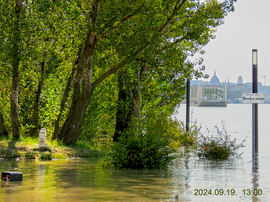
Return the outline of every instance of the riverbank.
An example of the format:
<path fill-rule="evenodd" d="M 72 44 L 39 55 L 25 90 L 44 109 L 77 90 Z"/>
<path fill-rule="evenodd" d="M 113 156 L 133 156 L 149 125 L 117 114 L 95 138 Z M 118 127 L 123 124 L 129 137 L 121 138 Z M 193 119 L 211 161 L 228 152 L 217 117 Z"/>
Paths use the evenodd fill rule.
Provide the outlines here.
<path fill-rule="evenodd" d="M 8 159 L 17 158 L 22 160 L 25 159 L 38 159 L 42 160 L 63 159 L 75 157 L 85 158 L 94 157 L 104 156 L 106 154 L 98 149 L 93 149 L 88 146 L 83 144 L 79 144 L 70 146 L 60 145 L 55 142 L 50 142 L 46 144 L 48 144 L 48 148 L 39 151 L 39 146 L 38 139 L 33 139 L 29 138 L 29 139 L 18 140 L 14 140 L 6 139 L 0 140 L 0 158 Z"/>

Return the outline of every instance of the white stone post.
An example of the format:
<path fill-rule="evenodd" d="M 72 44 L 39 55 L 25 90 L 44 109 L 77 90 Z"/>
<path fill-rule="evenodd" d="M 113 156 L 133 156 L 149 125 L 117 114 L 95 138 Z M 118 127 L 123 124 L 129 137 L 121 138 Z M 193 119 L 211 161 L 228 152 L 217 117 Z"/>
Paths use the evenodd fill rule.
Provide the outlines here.
<path fill-rule="evenodd" d="M 42 128 L 40 131 L 39 138 L 39 149 L 46 148 L 47 148 L 46 137 L 46 128 Z"/>

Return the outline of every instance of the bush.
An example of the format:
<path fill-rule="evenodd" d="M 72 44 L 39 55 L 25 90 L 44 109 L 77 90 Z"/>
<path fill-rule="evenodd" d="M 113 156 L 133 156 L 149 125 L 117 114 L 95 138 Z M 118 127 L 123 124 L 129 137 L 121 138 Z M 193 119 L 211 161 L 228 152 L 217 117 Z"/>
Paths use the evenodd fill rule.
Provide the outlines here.
<path fill-rule="evenodd" d="M 119 143 L 114 143 L 111 148 L 112 149 L 110 155 L 112 159 L 112 164 L 117 168 L 126 168 L 141 169 L 162 168 L 166 168 L 172 161 L 176 157 L 170 155 L 174 150 L 169 146 L 169 142 L 167 138 L 151 133 L 143 135 L 133 135 L 129 136 L 125 135 L 121 136 Z"/>
<path fill-rule="evenodd" d="M 228 158 L 230 156 L 235 156 L 237 157 L 241 155 L 237 153 L 237 151 L 240 147 L 244 147 L 243 143 L 246 141 L 244 140 L 240 143 L 242 144 L 236 144 L 236 138 L 232 140 L 230 140 L 230 135 L 227 134 L 224 123 L 222 123 L 222 130 L 219 130 L 217 126 L 215 126 L 218 135 L 214 137 L 215 136 L 208 136 L 206 137 L 202 135 L 201 136 L 198 140 L 198 156 L 201 158 L 224 160 Z"/>
<path fill-rule="evenodd" d="M 184 122 L 179 121 L 176 119 L 172 120 L 171 118 L 170 123 L 171 121 L 170 126 L 171 130 L 174 134 L 174 136 L 172 144 L 175 148 L 179 148 L 181 146 L 192 146 L 196 147 L 196 143 L 197 141 L 198 135 L 200 132 L 201 126 L 198 127 L 197 124 L 197 120 L 191 122 L 189 129 L 189 131 L 186 131 L 186 127 L 184 123 Z"/>
<path fill-rule="evenodd" d="M 42 160 L 52 160 L 52 156 L 51 153 L 40 153 L 39 159 Z"/>
<path fill-rule="evenodd" d="M 179 138 L 180 145 L 185 146 L 191 146 L 196 144 L 198 138 L 198 134 L 200 133 L 201 126 L 199 127 L 197 126 L 197 122 L 195 119 L 194 123 L 192 120 L 190 125 L 189 127 L 189 131 L 186 131 L 185 127 L 183 123 L 182 124 L 183 131 L 181 135 L 180 136 L 180 140 Z"/>
<path fill-rule="evenodd" d="M 118 142 L 113 143 L 111 146 L 111 151 L 109 152 L 110 160 L 109 164 L 117 168 L 147 169 L 158 168 L 166 168 L 171 162 L 176 157 L 170 154 L 176 151 L 170 146 L 173 135 L 168 128 L 169 121 L 167 117 L 157 116 L 151 116 L 153 117 L 141 122 L 140 125 L 142 129 L 138 130 L 139 127 L 133 127 L 129 130 L 122 134 Z"/>

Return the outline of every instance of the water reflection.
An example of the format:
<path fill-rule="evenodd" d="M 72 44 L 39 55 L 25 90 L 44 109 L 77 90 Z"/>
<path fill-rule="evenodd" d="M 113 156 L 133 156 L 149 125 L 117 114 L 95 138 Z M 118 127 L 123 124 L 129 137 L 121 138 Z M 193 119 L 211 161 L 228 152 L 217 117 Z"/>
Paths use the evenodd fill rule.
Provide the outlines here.
<path fill-rule="evenodd" d="M 18 168 L 17 171 L 23 172 L 23 182 L 1 182 L 0 201 L 88 201 L 218 201 L 268 201 L 270 192 L 266 184 L 259 184 L 259 160 L 247 161 L 244 159 L 232 159 L 225 161 L 211 161 L 203 159 L 199 160 L 192 152 L 183 158 L 176 159 L 175 163 L 168 170 L 105 170 L 100 165 L 101 159 L 76 159 L 49 161 L 20 161 L 8 160 L 0 161 L 0 171 Z M 195 195 L 195 189 L 219 190 L 223 190 L 226 195 L 221 196 L 209 195 Z M 257 190 L 262 189 L 264 194 L 260 196 L 243 195 L 243 189 Z M 230 195 L 234 189 L 237 195 Z M 265 171 L 260 169 L 260 175 L 262 171 L 266 177 Z M 252 176 L 249 174 L 252 166 Z"/>
<path fill-rule="evenodd" d="M 270 105 L 260 105 L 262 117 L 260 123 L 259 156 L 252 160 L 251 107 L 246 105 L 228 105 L 228 108 L 194 108 L 194 116 L 198 118 L 198 122 L 210 127 L 221 123 L 222 119 L 226 124 L 226 128 L 228 133 L 233 135 L 240 141 L 247 137 L 246 146 L 241 152 L 244 152 L 242 158 L 238 159 L 233 158 L 225 161 L 213 161 L 202 159 L 198 159 L 195 154 L 191 152 L 182 158 L 176 159 L 175 163 L 166 170 L 104 170 L 100 165 L 101 159 L 74 159 L 50 161 L 30 161 L 0 160 L 0 171 L 16 170 L 23 173 L 23 182 L 1 182 L 0 197 L 0 201 L 16 201 L 20 202 L 29 201 L 92 201 L 183 201 L 238 201 L 242 202 L 251 201 L 270 201 L 270 185 L 268 176 L 270 172 L 270 167 L 269 144 L 270 139 L 269 132 L 269 118 Z M 194 189 L 223 190 L 227 195 L 195 195 Z M 262 190 L 262 195 L 257 196 L 244 194 L 243 190 L 249 190 Z M 234 189 L 236 194 L 232 195 Z M 185 114 L 185 112 L 179 114 Z"/>
<path fill-rule="evenodd" d="M 253 192 L 252 201 L 255 202 L 259 201 L 259 195 L 260 193 L 258 192 L 259 190 L 259 162 L 258 156 L 253 156 L 252 165 L 252 176 L 253 176 L 252 180 L 253 188 Z"/>
<path fill-rule="evenodd" d="M 14 182 L 2 182 L 2 188 L 0 192 L 0 201 L 29 201 L 69 201 L 71 197 L 73 201 L 120 201 L 118 200 L 131 201 L 152 200 L 168 199 L 171 193 L 171 189 L 165 189 L 171 183 L 167 180 L 171 178 L 171 174 L 169 171 L 153 170 L 149 171 L 137 170 L 116 170 L 114 171 L 102 169 L 99 165 L 99 160 L 95 159 L 74 159 L 70 160 L 54 161 L 49 162 L 31 161 L 13 162 L 15 161 L 2 161 L 0 168 L 1 171 L 10 169 L 10 165 L 15 163 L 18 168 L 24 175 L 24 179 L 21 187 L 15 186 Z"/>

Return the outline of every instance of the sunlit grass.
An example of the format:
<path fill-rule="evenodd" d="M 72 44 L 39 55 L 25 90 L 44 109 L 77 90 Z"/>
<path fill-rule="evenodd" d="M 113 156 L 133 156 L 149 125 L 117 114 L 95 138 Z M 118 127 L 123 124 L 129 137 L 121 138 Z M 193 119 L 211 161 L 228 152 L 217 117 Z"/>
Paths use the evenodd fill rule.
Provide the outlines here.
<path fill-rule="evenodd" d="M 76 144 L 66 145 L 61 141 L 51 140 L 47 140 L 47 144 L 48 148 L 44 150 L 39 150 L 39 138 L 33 138 L 24 136 L 19 139 L 14 139 L 10 137 L 2 137 L 0 140 L 0 157 L 3 158 L 18 158 L 18 157 L 26 159 L 33 159 L 38 158 L 42 160 L 61 159 L 73 157 L 83 157 L 81 158 L 104 156 L 106 152 L 102 152 L 102 148 L 96 148 L 89 142 L 78 141 Z"/>

